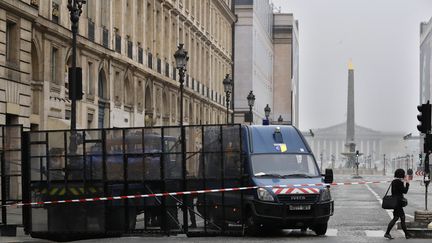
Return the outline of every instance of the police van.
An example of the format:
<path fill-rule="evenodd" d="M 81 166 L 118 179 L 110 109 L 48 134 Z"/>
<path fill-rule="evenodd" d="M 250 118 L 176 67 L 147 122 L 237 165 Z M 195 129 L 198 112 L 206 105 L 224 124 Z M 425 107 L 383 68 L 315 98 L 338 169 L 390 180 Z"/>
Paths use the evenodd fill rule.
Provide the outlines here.
<path fill-rule="evenodd" d="M 255 186 L 259 189 L 243 192 L 241 201 L 243 210 L 237 210 L 226 207 L 211 207 L 210 212 L 204 212 L 204 208 L 197 208 L 202 213 L 208 213 L 211 222 L 222 227 L 229 222 L 246 222 L 246 232 L 253 235 L 276 229 L 312 229 L 318 236 L 326 233 L 329 219 L 333 214 L 334 206 L 329 187 L 321 184 L 333 182 L 333 173 L 331 169 L 327 169 L 325 175 L 321 173 L 314 156 L 304 137 L 295 126 L 257 125 L 248 126 L 244 124 L 241 129 L 242 166 L 238 166 L 238 161 L 234 160 L 228 162 L 225 166 L 225 174 L 233 173 L 227 170 L 243 167 L 242 175 L 245 186 Z M 223 200 L 219 194 L 207 194 L 205 199 L 208 205 L 218 205 L 222 199 L 225 204 L 238 200 L 239 193 L 232 193 L 231 196 L 224 196 Z M 210 166 L 206 166 L 205 172 L 210 178 L 212 173 L 220 173 Z M 319 184 L 314 186 L 297 187 L 288 186 L 296 184 Z M 228 178 L 225 182 L 225 188 L 236 186 L 231 184 Z M 207 156 L 203 161 L 215 159 Z M 197 201 L 203 201 L 203 195 Z M 288 185 L 286 188 L 280 185 Z"/>

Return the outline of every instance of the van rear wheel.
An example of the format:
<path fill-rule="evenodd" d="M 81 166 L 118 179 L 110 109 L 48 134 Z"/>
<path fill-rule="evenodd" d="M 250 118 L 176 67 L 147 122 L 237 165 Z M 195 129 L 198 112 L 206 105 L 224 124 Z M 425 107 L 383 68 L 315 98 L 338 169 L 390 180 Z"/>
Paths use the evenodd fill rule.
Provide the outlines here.
<path fill-rule="evenodd" d="M 328 224 L 326 223 L 322 223 L 320 224 L 316 224 L 313 229 L 316 234 L 320 236 L 326 234 Z"/>

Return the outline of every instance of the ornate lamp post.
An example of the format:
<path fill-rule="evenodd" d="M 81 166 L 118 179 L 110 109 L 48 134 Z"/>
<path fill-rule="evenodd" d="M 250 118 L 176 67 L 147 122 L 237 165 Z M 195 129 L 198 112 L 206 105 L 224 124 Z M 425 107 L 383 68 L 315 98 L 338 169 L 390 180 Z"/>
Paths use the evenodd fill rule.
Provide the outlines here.
<path fill-rule="evenodd" d="M 283 123 L 283 119 L 281 115 L 280 115 L 278 119 L 278 123 L 281 123 L 279 124 Z"/>
<path fill-rule="evenodd" d="M 71 94 L 71 131 L 70 152 L 75 153 L 77 149 L 77 139 L 75 129 L 76 131 L 76 113 L 77 87 L 77 83 L 76 60 L 76 52 L 77 40 L 78 26 L 79 18 L 82 12 L 82 5 L 87 2 L 84 0 L 68 0 L 68 4 L 67 6 L 70 13 L 71 26 L 72 36 L 72 66 L 70 90 Z"/>
<path fill-rule="evenodd" d="M 229 121 L 229 111 L 230 95 L 232 91 L 232 81 L 229 76 L 229 74 L 226 74 L 226 76 L 224 80 L 223 81 L 224 90 L 226 95 L 226 122 L 228 125 Z"/>
<path fill-rule="evenodd" d="M 250 91 L 250 92 L 247 97 L 249 107 L 250 121 L 250 125 L 252 124 L 253 120 L 252 107 L 254 106 L 255 98 L 255 94 L 254 96 L 253 91 Z"/>
<path fill-rule="evenodd" d="M 189 57 L 188 56 L 188 52 L 184 49 L 183 48 L 184 44 L 179 44 L 178 49 L 175 53 L 174 56 L 176 63 L 176 69 L 177 67 L 179 73 L 180 91 L 180 126 L 183 126 L 183 98 L 184 84 L 184 80 L 185 74 L 187 69 L 186 68 Z"/>
<path fill-rule="evenodd" d="M 269 120 L 269 114 L 270 116 L 271 109 L 268 104 L 267 104 L 265 108 L 264 109 L 266 120 Z"/>
<path fill-rule="evenodd" d="M 183 102 L 184 80 L 185 74 L 187 69 L 186 68 L 189 57 L 188 56 L 188 52 L 183 48 L 184 44 L 179 44 L 178 49 L 175 53 L 174 56 L 176 63 L 176 67 L 179 73 L 180 91 L 180 119 L 181 139 L 182 161 L 183 188 L 186 189 L 186 160 L 186 148 L 185 133 L 185 129 L 183 125 Z M 183 197 L 182 212 L 183 210 L 183 219 L 184 231 L 187 232 L 188 221 L 187 216 L 188 210 L 187 212 L 187 207 L 186 203 L 187 199 L 185 194 Z"/>

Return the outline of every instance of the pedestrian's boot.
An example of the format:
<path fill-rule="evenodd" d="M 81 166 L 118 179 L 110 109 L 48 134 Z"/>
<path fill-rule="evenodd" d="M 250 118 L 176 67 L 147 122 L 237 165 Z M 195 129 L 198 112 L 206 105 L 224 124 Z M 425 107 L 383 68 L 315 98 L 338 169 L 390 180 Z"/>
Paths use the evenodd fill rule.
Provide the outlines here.
<path fill-rule="evenodd" d="M 388 233 L 387 233 L 383 236 L 386 238 L 392 240 L 390 239 L 395 239 Z"/>
<path fill-rule="evenodd" d="M 409 239 L 413 237 L 412 233 L 408 232 L 405 232 L 405 238 L 408 239 Z"/>

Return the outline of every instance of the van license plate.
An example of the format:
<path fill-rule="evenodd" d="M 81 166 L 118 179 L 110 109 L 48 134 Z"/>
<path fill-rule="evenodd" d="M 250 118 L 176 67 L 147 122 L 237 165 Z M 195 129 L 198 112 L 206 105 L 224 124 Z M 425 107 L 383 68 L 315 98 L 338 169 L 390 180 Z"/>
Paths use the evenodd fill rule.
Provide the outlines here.
<path fill-rule="evenodd" d="M 289 205 L 289 210 L 309 210 L 311 209 L 311 205 Z"/>

